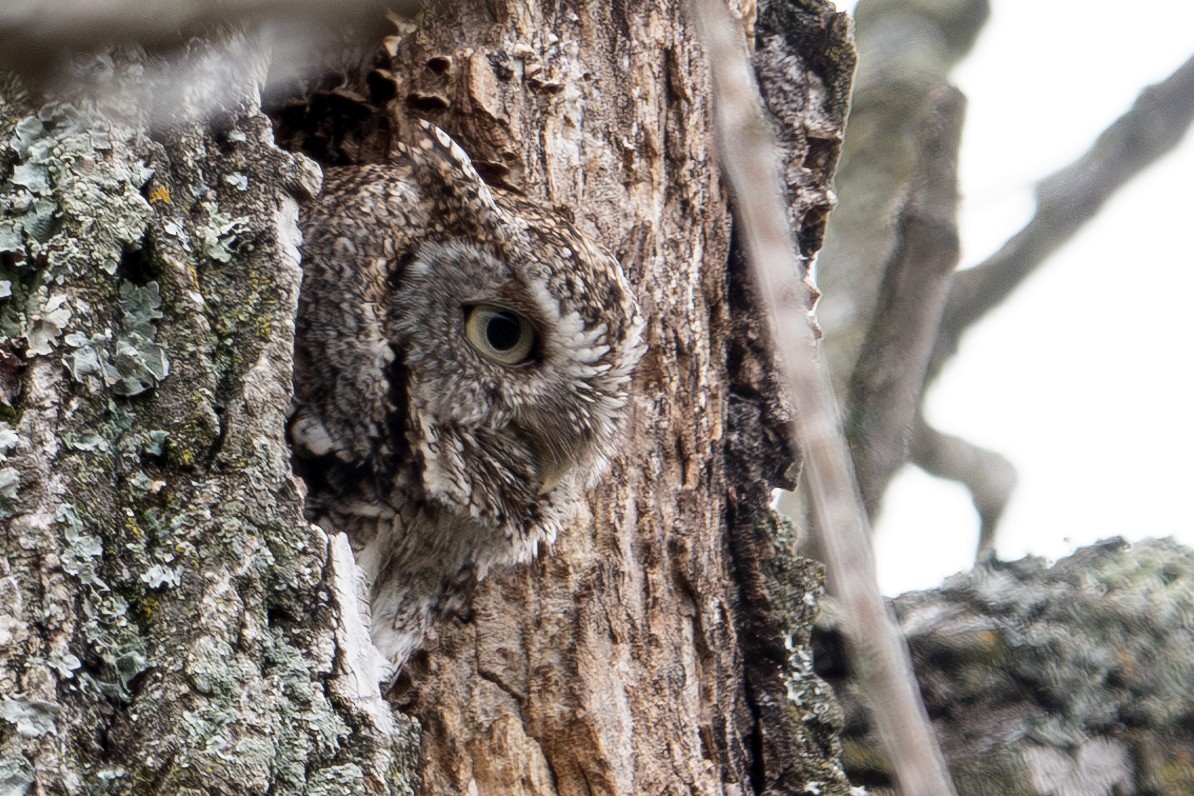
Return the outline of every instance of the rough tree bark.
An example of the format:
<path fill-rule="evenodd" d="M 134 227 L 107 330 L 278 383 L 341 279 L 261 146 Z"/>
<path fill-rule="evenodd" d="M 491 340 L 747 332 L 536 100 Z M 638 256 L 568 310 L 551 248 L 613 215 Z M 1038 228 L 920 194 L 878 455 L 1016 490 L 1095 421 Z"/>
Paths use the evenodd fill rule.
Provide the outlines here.
<path fill-rule="evenodd" d="M 1194 587 L 1194 552 L 1169 540 L 1149 540 L 1132 546 L 1113 538 L 1082 550 L 1050 567 L 1040 558 L 987 563 L 948 579 L 940 589 L 905 594 L 893 601 L 915 662 L 923 694 L 960 796 L 1026 795 L 1077 796 L 1182 796 L 1194 790 L 1194 712 L 1188 688 L 1194 673 Z M 880 751 L 856 681 L 852 683 L 837 630 L 816 636 L 817 668 L 835 686 L 845 708 L 844 759 L 850 778 L 878 796 L 891 793 L 891 766 Z"/>
<path fill-rule="evenodd" d="M 707 68 L 685 4 L 493 2 L 457 4 L 402 21 L 370 64 L 279 91 L 270 107 L 279 143 L 331 163 L 378 160 L 418 117 L 436 122 L 467 149 L 484 177 L 564 213 L 620 257 L 649 316 L 649 354 L 638 372 L 627 447 L 584 519 L 533 565 L 483 582 L 469 615 L 442 624 L 384 706 L 372 688 L 346 549 L 301 520 L 301 484 L 292 477 L 282 434 L 289 403 L 291 330 L 297 281 L 295 202 L 317 189 L 311 162 L 276 147 L 258 98 L 266 67 L 255 48 L 228 34 L 188 42 L 169 61 L 128 47 L 81 61 L 79 80 L 48 103 L 4 83 L 0 232 L 3 330 L 0 487 L 4 645 L 0 650 L 0 776 L 15 792 L 296 793 L 411 792 L 516 794 L 849 792 L 836 758 L 836 706 L 812 671 L 807 642 L 820 582 L 816 566 L 791 556 L 789 533 L 766 509 L 772 486 L 789 483 L 794 457 L 773 429 L 789 417 L 776 392 L 762 326 L 732 250 L 730 214 L 712 150 Z M 819 246 L 853 63 L 847 25 L 822 1 L 771 4 L 758 22 L 761 56 L 787 65 L 779 111 L 790 168 L 805 188 L 793 212 L 805 256 Z M 757 11 L 746 3 L 736 10 L 752 32 Z M 211 84 L 188 78 L 225 64 Z"/>
<path fill-rule="evenodd" d="M 6 79 L 1 101 L 0 276 L 8 292 L 0 305 L 5 386 L 2 428 L 5 482 L 1 515 L 0 774 L 8 793 L 218 793 L 411 791 L 411 782 L 390 772 L 410 767 L 415 735 L 370 690 L 359 664 L 358 608 L 343 555 L 337 564 L 327 537 L 302 519 L 301 485 L 293 478 L 283 432 L 290 399 L 292 323 L 299 281 L 296 201 L 319 188 L 314 164 L 277 149 L 257 98 L 266 66 L 243 36 L 192 40 L 169 61 L 128 46 L 81 59 L 47 100 Z"/>

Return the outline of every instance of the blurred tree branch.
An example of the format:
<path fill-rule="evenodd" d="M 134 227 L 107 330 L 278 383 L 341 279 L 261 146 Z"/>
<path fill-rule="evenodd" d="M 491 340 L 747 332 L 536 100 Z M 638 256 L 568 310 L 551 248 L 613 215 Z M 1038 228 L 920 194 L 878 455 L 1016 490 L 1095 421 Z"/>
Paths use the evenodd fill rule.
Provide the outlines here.
<path fill-rule="evenodd" d="M 930 380 L 936 376 L 945 360 L 954 355 L 963 332 L 996 306 L 1099 212 L 1111 196 L 1138 174 L 1175 148 L 1194 122 L 1194 56 L 1167 79 L 1142 91 L 1131 109 L 1109 126 L 1079 159 L 1040 182 L 1036 188 L 1037 208 L 1031 221 L 982 264 L 960 272 L 953 279 L 938 338 Z"/>
<path fill-rule="evenodd" d="M 822 293 L 817 315 L 824 334 L 822 348 L 836 392 L 843 400 L 855 393 L 844 411 L 850 419 L 850 436 L 868 511 L 875 516 L 887 481 L 907 457 L 908 431 L 920 402 L 925 371 L 923 364 L 891 373 L 868 373 L 862 359 L 875 363 L 883 352 L 861 353 L 865 342 L 896 353 L 903 364 L 909 361 L 897 342 L 902 332 L 884 330 L 902 311 L 913 313 L 906 320 L 912 334 L 935 336 L 944 296 L 917 297 L 915 283 L 884 311 L 881 291 L 899 286 L 900 263 L 923 254 L 927 243 L 901 255 L 901 225 L 917 227 L 900 209 L 908 205 L 911 186 L 930 184 L 919 176 L 924 167 L 923 138 L 931 123 L 934 96 L 942 97 L 950 70 L 969 51 L 989 13 L 988 0 L 945 0 L 931 3 L 920 0 L 862 0 L 855 13 L 859 63 L 847 135 L 836 180 L 839 203 L 830 217 L 825 244 L 818 258 L 817 281 Z M 821 531 L 809 518 L 803 487 L 801 493 L 781 495 L 780 509 L 796 517 L 809 531 L 805 549 L 810 556 L 822 557 Z M 924 266 L 938 289 L 956 263 L 956 241 L 952 265 L 935 257 L 936 266 Z M 860 453 L 861 439 L 872 434 L 880 441 Z M 893 394 L 900 395 L 898 408 L 885 406 Z M 860 434 L 860 425 L 884 425 Z M 831 592 L 837 588 L 830 576 Z"/>
<path fill-rule="evenodd" d="M 956 436 L 943 433 L 929 426 L 918 409 L 912 430 L 909 451 L 909 461 L 929 474 L 961 483 L 969 490 L 980 520 L 978 551 L 979 556 L 993 551 L 996 529 L 1017 482 L 1017 474 L 1013 465 L 1001 454 L 981 447 Z"/>
<path fill-rule="evenodd" d="M 921 397 L 922 407 L 913 431 L 910 461 L 929 473 L 960 482 L 968 488 L 980 518 L 978 555 L 994 551 L 997 526 L 1016 484 L 1015 468 L 1004 456 L 931 428 L 923 418 L 923 395 L 949 359 L 956 355 L 962 334 L 1005 299 L 1099 212 L 1115 192 L 1178 145 L 1194 121 L 1194 58 L 1190 59 L 1162 83 L 1144 89 L 1130 110 L 1116 120 L 1079 159 L 1038 183 L 1036 212 L 1028 224 L 982 264 L 959 272 L 953 277 Z"/>
<path fill-rule="evenodd" d="M 720 163 L 734 198 L 735 219 L 759 293 L 769 317 L 772 339 L 786 344 L 774 346 L 779 370 L 797 408 L 792 443 L 804 456 L 813 514 L 822 530 L 826 564 L 840 600 L 853 665 L 873 708 L 875 723 L 891 757 L 902 793 L 947 796 L 954 791 L 918 692 L 908 653 L 879 593 L 868 519 L 859 497 L 849 452 L 837 418 L 837 406 L 828 374 L 820 358 L 802 280 L 803 270 L 788 224 L 779 159 L 742 37 L 721 0 L 697 0 L 693 6 L 708 49 Z"/>
<path fill-rule="evenodd" d="M 924 239 L 925 229 L 908 222 L 939 166 L 933 158 L 941 143 L 922 131 L 923 117 L 918 114 L 971 44 L 986 18 L 986 0 L 862 2 L 857 10 L 860 71 L 838 185 L 842 203 L 831 219 L 827 243 L 819 263 L 819 282 L 824 294 L 820 314 L 835 384 L 849 386 L 850 438 L 866 507 L 874 518 L 891 477 L 906 460 L 935 475 L 959 481 L 970 490 L 981 520 L 979 552 L 993 550 L 996 527 L 1016 482 L 1014 467 L 1005 457 L 929 427 L 923 416 L 924 393 L 956 351 L 963 333 L 1000 303 L 1092 218 L 1118 189 L 1177 145 L 1194 121 L 1194 58 L 1164 81 L 1143 91 L 1132 108 L 1111 125 L 1085 155 L 1037 185 L 1037 210 L 1031 221 L 983 264 L 954 274 L 944 295 L 932 281 L 917 285 L 901 270 L 915 265 L 927 274 L 957 254 L 956 240 L 946 236 L 935 242 Z M 927 368 L 921 366 L 918 332 L 936 334 Z"/>
<path fill-rule="evenodd" d="M 922 114 L 919 178 L 897 220 L 897 245 L 887 264 L 875 312 L 849 389 L 847 430 L 864 505 L 873 521 L 881 496 L 897 470 L 903 465 L 913 418 L 917 415 L 925 378 L 949 282 L 961 254 L 956 221 L 957 199 L 957 167 L 965 101 L 958 89 L 942 84 L 931 91 Z"/>
<path fill-rule="evenodd" d="M 898 246 L 896 222 L 922 167 L 924 115 L 930 96 L 948 82 L 950 70 L 970 49 L 988 15 L 988 0 L 862 0 L 856 11 L 856 37 L 859 59 L 853 102 L 841 163 L 835 179 L 839 203 L 830 217 L 824 248 L 819 257 L 817 280 L 823 294 L 817 312 L 823 329 L 827 361 L 839 396 L 846 397 L 865 337 L 870 334 L 887 263 Z"/>
<path fill-rule="evenodd" d="M 154 109 L 153 127 L 171 126 L 185 98 L 190 110 L 201 110 L 213 117 L 231 105 L 227 87 L 237 71 L 263 62 L 269 71 L 259 77 L 271 86 L 290 83 L 359 63 L 367 50 L 393 31 L 394 18 L 414 14 L 420 7 L 418 0 L 139 0 L 90 0 L 84 3 L 64 3 L 57 0 L 14 0 L 0 4 L 0 70 L 17 74 L 24 89 L 48 96 L 63 88 L 88 88 L 84 93 L 100 98 L 117 90 L 107 54 L 123 44 L 148 54 L 167 56 L 146 64 L 146 77 L 132 94 L 124 83 L 108 105 L 132 110 L 146 106 Z M 245 34 L 230 41 L 220 56 L 192 60 L 178 56 L 198 39 L 233 29 Z"/>

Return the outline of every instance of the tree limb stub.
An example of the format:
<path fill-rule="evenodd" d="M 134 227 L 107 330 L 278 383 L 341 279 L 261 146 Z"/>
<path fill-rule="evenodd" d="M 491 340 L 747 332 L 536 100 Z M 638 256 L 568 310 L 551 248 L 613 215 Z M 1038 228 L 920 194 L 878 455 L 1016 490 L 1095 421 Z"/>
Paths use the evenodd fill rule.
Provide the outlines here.
<path fill-rule="evenodd" d="M 1001 454 L 981 447 L 959 437 L 941 432 L 933 428 L 921 417 L 917 417 L 909 445 L 909 460 L 926 473 L 961 483 L 969 490 L 980 519 L 980 528 L 977 552 L 979 558 L 994 550 L 996 528 L 1016 485 L 1017 475 L 1015 467 Z"/>

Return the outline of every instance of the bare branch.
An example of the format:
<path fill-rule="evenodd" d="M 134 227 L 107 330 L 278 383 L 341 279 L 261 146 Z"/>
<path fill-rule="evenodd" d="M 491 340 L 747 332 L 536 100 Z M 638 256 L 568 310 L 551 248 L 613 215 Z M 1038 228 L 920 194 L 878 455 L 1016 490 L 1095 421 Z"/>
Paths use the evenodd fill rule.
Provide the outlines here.
<path fill-rule="evenodd" d="M 1074 236 L 1083 225 L 1093 218 L 1114 192 L 1177 145 L 1194 121 L 1194 58 L 1189 59 L 1165 81 L 1143 90 L 1131 109 L 1112 124 L 1080 159 L 1040 182 L 1037 189 L 1037 212 L 1024 228 L 981 265 L 958 273 L 953 280 L 933 359 L 930 381 L 957 349 L 959 339 L 966 329 L 1000 303 L 1055 251 Z"/>
<path fill-rule="evenodd" d="M 709 50 L 721 164 L 735 197 L 738 218 L 747 254 L 770 320 L 779 365 L 796 401 L 797 419 L 794 441 L 805 454 L 815 519 L 823 533 L 827 564 L 841 601 L 855 665 L 873 699 L 877 727 L 888 746 L 901 788 L 907 794 L 953 794 L 953 789 L 919 696 L 906 649 L 879 595 L 868 522 L 855 485 L 849 453 L 837 421 L 836 404 L 827 375 L 816 352 L 816 341 L 805 306 L 806 292 L 798 276 L 799 264 L 784 212 L 778 159 L 748 62 L 743 38 L 732 22 L 722 0 L 696 0 L 694 8 Z"/>
<path fill-rule="evenodd" d="M 954 275 L 925 381 L 925 390 L 957 351 L 960 339 L 967 329 L 1007 298 L 1020 284 L 1097 214 L 1109 198 L 1140 172 L 1177 146 L 1194 121 L 1194 58 L 1189 59 L 1166 80 L 1143 91 L 1130 110 L 1114 122 L 1078 160 L 1038 183 L 1037 210 L 1030 222 L 982 264 Z M 1002 455 L 933 429 L 918 418 L 910 450 L 911 461 L 929 473 L 963 483 L 970 492 L 980 516 L 979 557 L 994 550 L 996 528 L 1016 483 L 1015 468 Z"/>
<path fill-rule="evenodd" d="M 979 559 L 994 552 L 995 533 L 999 521 L 1009 501 L 1017 481 L 1015 466 L 999 453 L 985 449 L 958 437 L 935 430 L 918 415 L 910 444 L 910 461 L 929 474 L 961 483 L 968 489 L 980 518 L 980 531 L 976 554 Z"/>
<path fill-rule="evenodd" d="M 896 224 L 897 245 L 886 266 L 876 309 L 851 380 L 847 429 L 862 498 L 871 520 L 894 473 L 906 462 L 908 440 L 921 399 L 927 369 L 950 279 L 961 255 L 956 220 L 957 198 L 957 167 L 965 100 L 958 90 L 943 83 L 930 91 L 921 115 L 918 178 Z"/>

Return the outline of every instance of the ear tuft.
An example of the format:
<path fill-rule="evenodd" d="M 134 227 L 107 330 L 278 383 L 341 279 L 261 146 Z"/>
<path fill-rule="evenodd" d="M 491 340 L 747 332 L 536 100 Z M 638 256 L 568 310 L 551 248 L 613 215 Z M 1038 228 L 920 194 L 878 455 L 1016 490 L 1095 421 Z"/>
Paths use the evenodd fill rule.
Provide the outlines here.
<path fill-rule="evenodd" d="M 477 227 L 488 227 L 500 212 L 490 189 L 483 181 L 465 152 L 446 132 L 424 120 L 419 120 L 420 133 L 412 145 L 404 148 L 414 167 L 415 176 L 424 195 L 437 204 L 439 210 L 446 216 L 442 220 L 446 225 L 452 223 Z"/>

